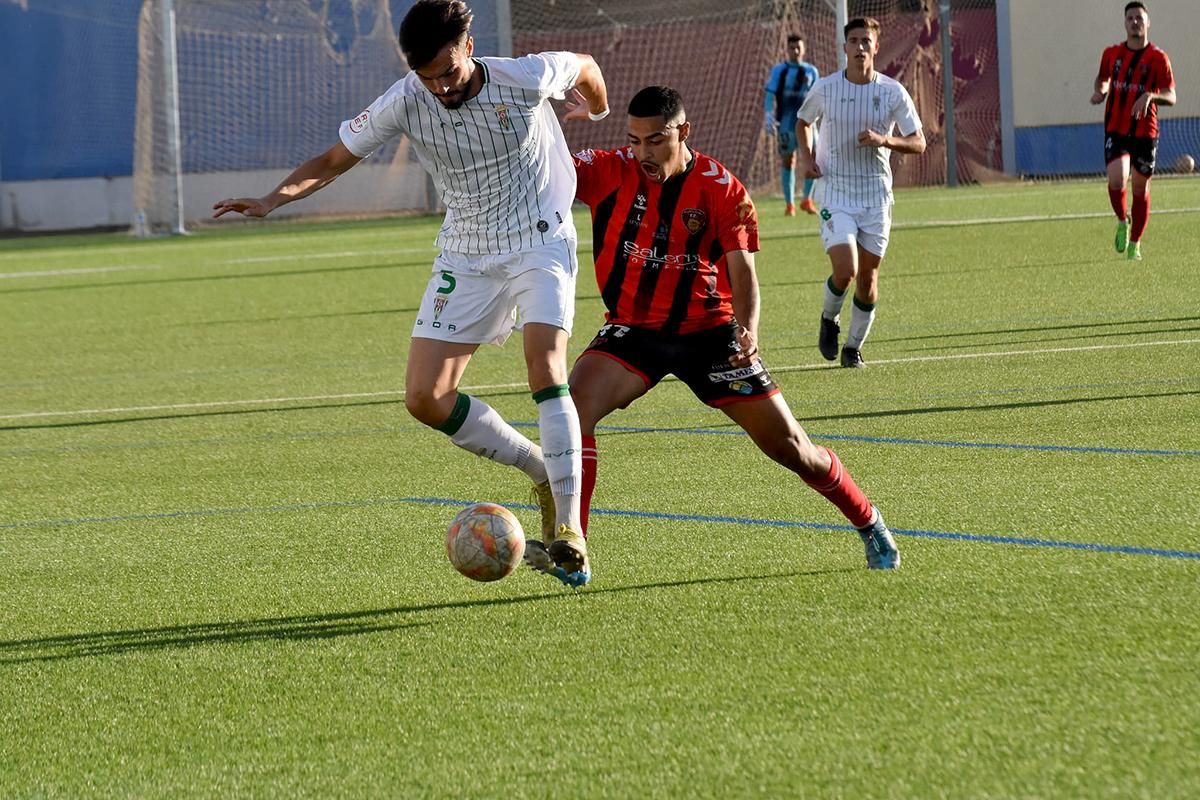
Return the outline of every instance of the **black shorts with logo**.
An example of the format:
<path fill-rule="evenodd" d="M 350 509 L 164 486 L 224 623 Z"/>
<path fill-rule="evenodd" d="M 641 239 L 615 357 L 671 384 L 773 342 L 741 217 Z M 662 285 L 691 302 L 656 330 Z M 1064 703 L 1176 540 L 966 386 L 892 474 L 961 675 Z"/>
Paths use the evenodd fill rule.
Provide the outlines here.
<path fill-rule="evenodd" d="M 616 324 L 603 325 L 584 353 L 598 353 L 615 359 L 642 377 L 650 388 L 656 385 L 668 374 L 673 374 L 686 384 L 701 401 L 708 405 L 716 407 L 736 402 L 767 397 L 779 391 L 761 360 L 741 368 L 731 367 L 728 358 L 741 350 L 735 335 L 738 323 L 732 321 L 717 327 L 689 334 L 667 334 L 654 330 Z"/>
<path fill-rule="evenodd" d="M 1126 155 L 1130 157 L 1133 168 L 1139 173 L 1147 177 L 1153 176 L 1155 169 L 1158 138 L 1130 136 L 1106 132 L 1105 136 L 1104 155 L 1106 165 L 1118 158 Z"/>

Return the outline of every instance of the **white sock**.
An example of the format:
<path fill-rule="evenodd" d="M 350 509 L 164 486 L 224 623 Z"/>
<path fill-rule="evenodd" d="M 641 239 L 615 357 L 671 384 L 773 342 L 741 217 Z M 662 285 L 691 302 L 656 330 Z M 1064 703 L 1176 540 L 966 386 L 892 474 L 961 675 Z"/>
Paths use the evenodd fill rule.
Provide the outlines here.
<path fill-rule="evenodd" d="M 477 398 L 460 393 L 453 414 L 441 429 L 449 434 L 451 441 L 456 445 L 472 453 L 506 465 L 515 466 L 525 472 L 534 483 L 544 483 L 547 476 L 539 448 L 505 421 L 492 407 Z"/>
<path fill-rule="evenodd" d="M 840 294 L 834 292 L 831 278 L 824 283 L 824 293 L 823 310 L 822 314 L 826 319 L 835 320 L 839 317 L 845 298 L 846 293 L 844 289 Z"/>
<path fill-rule="evenodd" d="M 550 390 L 534 393 L 543 397 L 537 402 L 541 448 L 545 471 L 549 478 L 556 505 L 556 524 L 565 524 L 577 532 L 581 532 L 582 438 L 578 414 L 567 389 L 564 385 L 558 394 L 545 396 Z"/>
<path fill-rule="evenodd" d="M 863 343 L 867 337 L 875 317 L 875 304 L 862 303 L 855 297 L 852 303 L 851 322 L 848 334 L 844 346 L 853 349 L 861 349 Z"/>

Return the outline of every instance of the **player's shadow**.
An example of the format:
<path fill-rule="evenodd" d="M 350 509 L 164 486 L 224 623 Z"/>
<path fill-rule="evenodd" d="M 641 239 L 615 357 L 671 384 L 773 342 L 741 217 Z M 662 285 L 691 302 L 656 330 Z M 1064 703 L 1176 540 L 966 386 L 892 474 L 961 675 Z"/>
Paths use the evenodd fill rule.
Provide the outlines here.
<path fill-rule="evenodd" d="M 1184 390 L 1186 391 L 1080 397 L 974 405 L 933 406 L 910 408 L 901 408 L 822 415 L 812 415 L 796 416 L 797 421 L 805 425 L 811 422 L 819 422 L 896 417 L 930 414 L 1005 411 L 1010 410 L 1120 401 L 1195 396 L 1200 395 L 1200 390 Z M 689 426 L 685 428 L 664 427 L 660 428 L 608 429 L 601 427 L 601 432 L 605 437 L 710 430 L 717 434 L 727 431 L 740 432 L 739 426 L 730 420 L 715 423 Z"/>
<path fill-rule="evenodd" d="M 228 274 L 181 276 L 176 277 L 87 283 L 71 283 L 7 289 L 0 289 L 0 295 L 45 292 L 54 292 L 130 286 L 142 286 L 217 281 L 227 281 L 266 278 L 284 278 L 305 275 L 352 272 L 413 267 L 429 268 L 429 261 L 420 262 L 396 262 L 370 265 L 317 267 L 301 269 L 232 273 Z"/>
<path fill-rule="evenodd" d="M 435 625 L 437 620 L 410 618 L 418 615 L 458 609 L 556 601 L 564 597 L 561 591 L 504 598 L 468 600 L 329 614 L 306 615 L 113 631 L 0 641 L 0 666 L 55 661 L 216 645 L 315 640 L 400 631 Z M 590 589 L 572 593 L 582 600 L 592 594 L 607 594 L 755 581 L 770 581 L 855 572 L 859 569 L 846 568 L 689 579 Z"/>
<path fill-rule="evenodd" d="M 416 313 L 419 309 L 414 307 L 410 308 L 385 309 L 316 314 L 302 314 L 270 317 L 193 321 L 189 321 L 173 323 L 166 327 L 202 327 L 228 325 L 272 323 L 287 321 L 300 320 L 332 319 L 365 316 L 386 315 Z"/>
<path fill-rule="evenodd" d="M 1077 323 L 1053 325 L 1039 325 L 983 330 L 923 334 L 908 336 L 890 336 L 880 337 L 877 341 L 899 342 L 910 341 L 939 340 L 972 337 L 1028 333 L 1042 333 L 1054 331 L 1073 331 L 1098 328 L 1117 327 L 1136 325 L 1183 323 L 1200 321 L 1200 316 L 1136 319 L 1102 322 Z"/>
<path fill-rule="evenodd" d="M 89 427 L 155 421 L 257 414 L 277 414 L 301 411 L 328 410 L 362 407 L 403 404 L 403 397 L 396 398 L 322 404 L 294 405 L 278 407 L 198 411 L 62 422 L 42 422 L 12 425 L 0 425 L 0 432 L 8 431 L 65 428 Z M 478 397 L 494 397 L 528 395 L 528 389 L 512 390 L 473 391 L 472 395 Z"/>

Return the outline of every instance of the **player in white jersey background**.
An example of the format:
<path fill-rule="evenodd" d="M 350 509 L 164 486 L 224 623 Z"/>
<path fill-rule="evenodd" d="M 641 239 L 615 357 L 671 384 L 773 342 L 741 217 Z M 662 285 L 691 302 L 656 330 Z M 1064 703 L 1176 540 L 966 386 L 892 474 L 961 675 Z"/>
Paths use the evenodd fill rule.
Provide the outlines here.
<path fill-rule="evenodd" d="M 569 394 L 566 351 L 573 319 L 577 237 L 571 215 L 577 177 L 558 120 L 548 100 L 576 89 L 585 104 L 565 117 L 603 119 L 609 111 L 603 74 L 590 56 L 565 52 L 540 53 L 517 58 L 473 58 L 472 11 L 460 0 L 418 0 L 401 23 L 398 41 L 411 70 L 359 115 L 341 124 L 339 142 L 295 170 L 263 198 L 229 198 L 214 204 L 214 218 L 232 211 L 256 218 L 321 189 L 397 134 L 408 136 L 423 166 L 431 174 L 448 212 L 435 242 L 440 249 L 413 328 L 406 371 L 405 405 L 414 418 L 447 434 L 458 447 L 522 470 L 533 480 L 542 510 L 542 532 L 549 558 L 532 565 L 576 587 L 590 580 L 590 566 L 580 524 L 581 438 L 578 416 Z M 530 390 L 537 405 L 541 448 L 513 428 L 483 401 L 457 391 L 467 364 L 481 343 L 503 343 L 513 329 L 521 330 Z"/>
<path fill-rule="evenodd" d="M 844 28 L 847 69 L 819 80 L 809 93 L 796 118 L 798 168 L 805 176 L 819 179 L 816 188 L 822 240 L 833 271 L 825 286 L 818 342 L 821 355 L 829 361 L 838 358 L 841 310 L 849 283 L 855 282 L 850 326 L 841 354 L 842 367 L 863 367 L 861 349 L 873 322 L 878 295 L 878 272 L 890 238 L 892 197 L 891 151 L 920 155 L 927 145 L 912 98 L 900 83 L 876 71 L 873 63 L 879 47 L 880 24 L 870 17 L 851 19 Z M 820 133 L 814 154 L 811 128 L 815 123 Z"/>

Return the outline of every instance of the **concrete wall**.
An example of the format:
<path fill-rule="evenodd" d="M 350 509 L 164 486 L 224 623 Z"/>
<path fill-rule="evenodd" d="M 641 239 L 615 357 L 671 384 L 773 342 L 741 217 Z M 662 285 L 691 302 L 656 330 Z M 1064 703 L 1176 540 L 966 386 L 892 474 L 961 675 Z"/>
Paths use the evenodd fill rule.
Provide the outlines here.
<path fill-rule="evenodd" d="M 1007 36 L 1010 42 L 1011 108 L 1006 121 L 1011 120 L 1012 153 L 1013 173 L 1031 175 L 1062 175 L 1102 173 L 1103 107 L 1089 104 L 1103 48 L 1124 40 L 1123 0 L 998 0 L 998 9 L 1006 6 L 1009 14 L 997 14 L 1001 42 Z M 1195 44 L 1200 25 L 1200 0 L 1146 0 L 1151 15 L 1150 40 L 1169 53 L 1177 85 L 1178 105 L 1158 110 L 1161 128 L 1158 164 L 1167 170 L 1183 152 L 1200 156 L 1200 48 Z"/>
<path fill-rule="evenodd" d="M 1014 122 L 1016 127 L 1096 123 L 1102 117 L 1102 108 L 1088 104 L 1103 48 L 1124 40 L 1123 14 L 1124 0 L 1009 0 L 1011 39 L 1013 46 L 1012 73 L 1015 105 Z M 1160 109 L 1161 118 L 1198 117 L 1200 112 L 1200 0 L 1146 0 L 1151 13 L 1150 40 L 1169 54 L 1179 89 L 1179 103 L 1171 109 Z"/>

